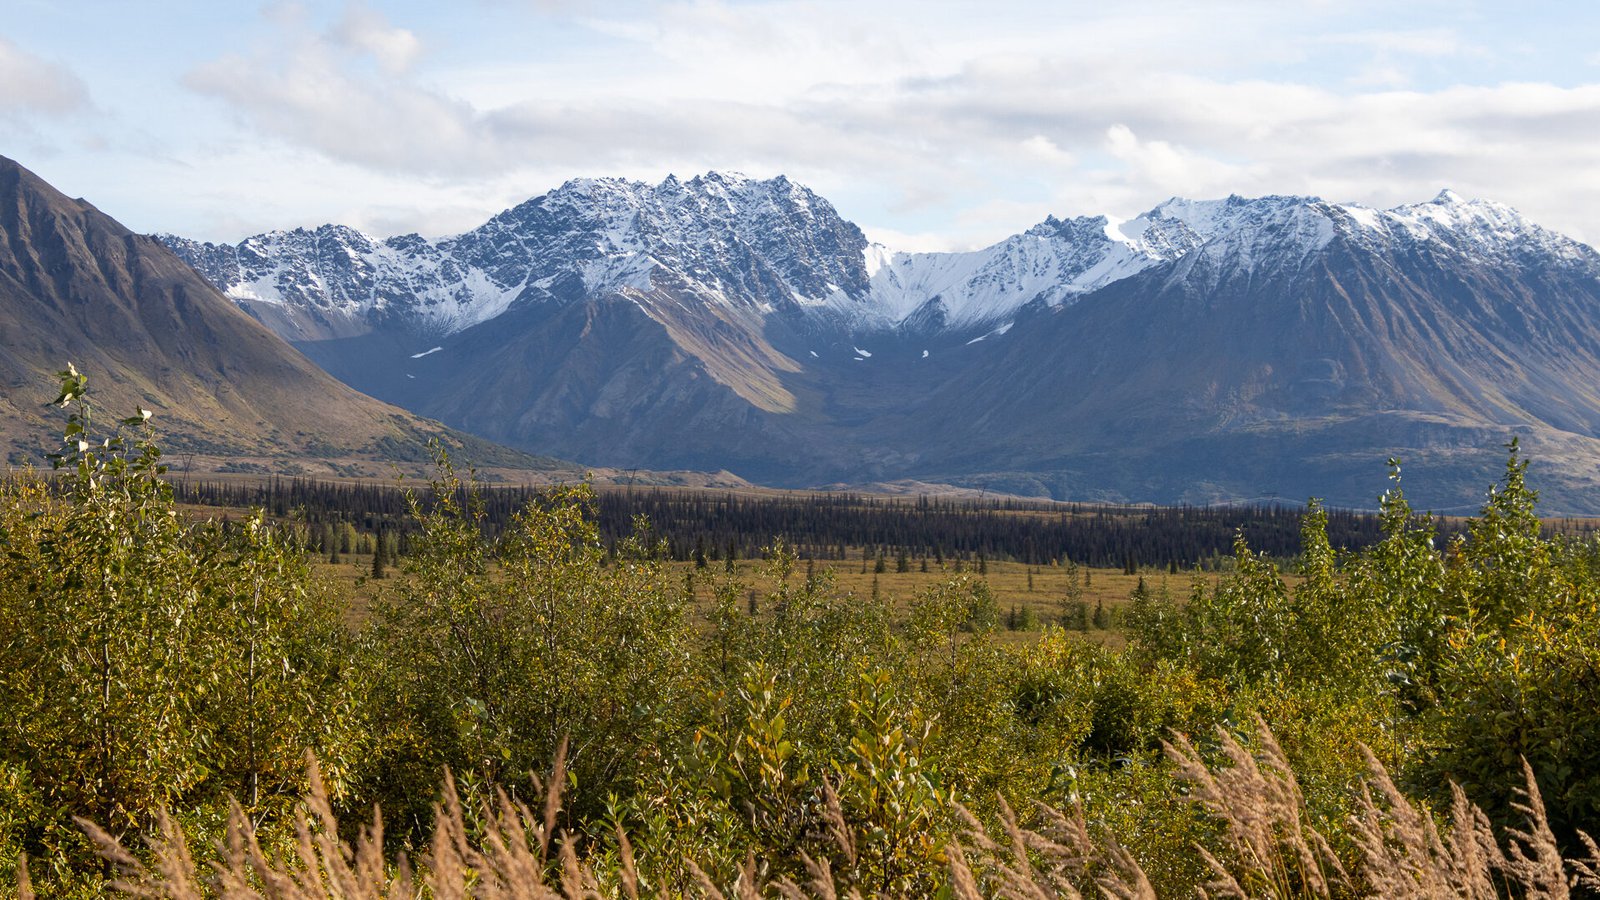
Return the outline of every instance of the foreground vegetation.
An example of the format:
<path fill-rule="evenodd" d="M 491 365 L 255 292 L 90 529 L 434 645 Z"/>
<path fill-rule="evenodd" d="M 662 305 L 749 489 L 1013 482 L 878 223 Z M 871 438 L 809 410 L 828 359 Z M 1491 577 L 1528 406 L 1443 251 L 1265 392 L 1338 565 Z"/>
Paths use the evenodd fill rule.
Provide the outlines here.
<path fill-rule="evenodd" d="M 78 373 L 66 372 L 59 403 L 71 408 L 58 483 L 14 477 L 0 495 L 0 880 L 43 896 L 100 896 L 111 887 L 148 896 L 397 897 L 729 894 L 1023 896 L 1230 894 L 1240 896 L 1563 895 L 1597 855 L 1583 836 L 1600 817 L 1600 543 L 1542 536 L 1517 449 L 1479 517 L 1449 542 L 1409 509 L 1397 484 L 1382 498 L 1382 540 L 1357 554 L 1333 551 L 1322 510 L 1307 513 L 1293 579 L 1240 540 L 1222 574 L 1198 577 L 1181 598 L 1148 584 L 1127 601 L 1124 646 L 1111 649 L 1055 624 L 1027 643 L 1000 641 L 1005 616 L 982 572 L 947 573 L 906 603 L 841 590 L 827 566 L 806 568 L 781 541 L 768 546 L 759 589 L 712 565 L 696 571 L 701 603 L 644 521 L 614 549 L 601 539 L 588 489 L 560 489 L 536 497 L 503 528 L 488 528 L 482 494 L 442 462 L 438 482 L 412 498 L 407 574 L 382 588 L 357 626 L 340 583 L 313 575 L 305 530 L 254 516 L 242 522 L 197 521 L 179 514 L 142 413 L 99 438 Z"/>

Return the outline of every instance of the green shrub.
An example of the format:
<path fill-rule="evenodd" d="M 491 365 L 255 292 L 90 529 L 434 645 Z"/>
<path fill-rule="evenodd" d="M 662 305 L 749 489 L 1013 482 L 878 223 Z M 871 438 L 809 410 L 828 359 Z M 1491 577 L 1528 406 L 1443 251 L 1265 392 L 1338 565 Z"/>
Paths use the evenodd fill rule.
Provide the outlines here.
<path fill-rule="evenodd" d="M 335 790 L 342 790 L 355 740 L 344 669 L 347 643 L 329 600 L 312 588 L 300 545 L 256 516 L 236 528 L 179 516 L 144 412 L 119 422 L 109 436 L 97 433 L 85 377 L 70 368 L 62 374 L 58 405 L 71 409 L 61 451 L 53 457 L 62 474 L 54 487 L 30 476 L 11 479 L 0 491 L 0 719 L 0 790 L 6 810 L 0 841 L 36 857 L 36 876 L 51 869 L 63 884 L 91 860 L 74 817 L 86 817 L 120 834 L 148 829 L 160 807 L 182 810 L 196 828 L 223 820 L 232 794 L 260 821 L 286 811 L 304 790 L 304 753 L 312 749 L 327 760 Z"/>

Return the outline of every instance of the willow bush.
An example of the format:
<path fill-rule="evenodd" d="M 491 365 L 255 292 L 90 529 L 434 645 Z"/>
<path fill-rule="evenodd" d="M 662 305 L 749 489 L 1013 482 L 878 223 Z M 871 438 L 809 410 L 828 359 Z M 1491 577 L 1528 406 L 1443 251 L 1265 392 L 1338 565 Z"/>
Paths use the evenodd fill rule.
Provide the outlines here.
<path fill-rule="evenodd" d="M 351 638 L 339 623 L 337 600 L 314 587 L 296 534 L 255 517 L 228 528 L 216 522 L 195 523 L 178 514 L 144 410 L 100 433 L 87 397 L 87 377 L 70 368 L 62 374 L 58 405 L 70 410 L 54 484 L 27 473 L 9 478 L 0 494 L 0 806 L 6 866 L 25 850 L 67 884 L 98 868 L 74 817 L 90 820 L 118 835 L 146 832 L 162 807 L 178 810 L 204 835 L 225 821 L 230 796 L 260 819 L 288 810 L 305 789 L 304 755 L 309 749 L 323 758 L 331 790 L 342 792 L 359 739 L 348 679 Z"/>

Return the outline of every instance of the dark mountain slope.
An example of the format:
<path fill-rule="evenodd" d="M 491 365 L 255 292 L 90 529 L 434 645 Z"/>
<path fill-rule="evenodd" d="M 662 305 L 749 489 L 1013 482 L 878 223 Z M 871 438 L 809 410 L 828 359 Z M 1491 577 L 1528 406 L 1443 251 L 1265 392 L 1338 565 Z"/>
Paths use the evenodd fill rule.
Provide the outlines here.
<path fill-rule="evenodd" d="M 723 310 L 724 316 L 652 317 L 640 304 L 651 300 L 672 306 L 661 291 L 648 298 L 615 295 L 562 304 L 521 304 L 490 321 L 443 338 L 424 340 L 379 332 L 353 338 L 300 344 L 308 355 L 354 385 L 456 427 L 497 441 L 610 466 L 632 467 L 649 458 L 651 468 L 730 470 L 780 483 L 800 458 L 795 439 L 810 420 L 795 412 L 803 405 L 778 375 L 797 366 L 749 328 L 737 311 Z"/>
<path fill-rule="evenodd" d="M 1376 247 L 1342 235 L 1300 267 L 1268 273 L 1231 267 L 1228 260 L 1202 251 L 1111 285 L 1072 306 L 1020 318 L 1012 331 L 983 350 L 988 356 L 931 395 L 918 430 L 929 450 L 918 467 L 945 473 L 976 472 L 1001 480 L 1025 471 L 1053 493 L 1109 492 L 1126 496 L 1198 500 L 1274 492 L 1293 499 L 1318 493 L 1351 505 L 1376 496 L 1386 456 L 1399 455 L 1417 464 L 1426 500 L 1452 506 L 1483 491 L 1504 461 L 1500 445 L 1516 434 L 1529 444 L 1555 508 L 1593 508 L 1600 432 L 1600 399 L 1593 377 L 1600 369 L 1600 292 L 1590 260 L 1481 260 L 1423 245 Z M 913 444 L 918 436 L 904 433 L 888 439 Z"/>

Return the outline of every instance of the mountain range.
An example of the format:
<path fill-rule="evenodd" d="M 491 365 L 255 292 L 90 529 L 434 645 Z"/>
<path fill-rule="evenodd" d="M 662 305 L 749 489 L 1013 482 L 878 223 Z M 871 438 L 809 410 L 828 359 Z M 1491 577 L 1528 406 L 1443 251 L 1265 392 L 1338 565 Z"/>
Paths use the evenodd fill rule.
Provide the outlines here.
<path fill-rule="evenodd" d="M 918 480 L 1061 498 L 1185 502 L 1319 495 L 1338 505 L 1373 506 L 1390 456 L 1405 459 L 1408 494 L 1439 510 L 1477 504 L 1504 464 L 1504 442 L 1516 435 L 1529 450 L 1549 509 L 1600 513 L 1600 254 L 1499 204 L 1444 192 L 1430 201 L 1383 210 L 1301 196 L 1168 201 L 1131 220 L 1053 217 L 981 251 L 903 254 L 873 243 L 824 199 L 784 177 L 762 181 L 716 172 L 653 185 L 616 179 L 574 180 L 452 238 L 373 237 L 340 225 L 266 233 L 232 245 L 158 237 L 246 311 L 350 386 L 446 424 L 517 448 L 618 467 L 726 469 L 752 480 L 785 486 Z"/>
<path fill-rule="evenodd" d="M 49 375 L 72 364 L 88 375 L 98 422 L 115 421 L 142 407 L 152 410 L 162 445 L 180 466 L 233 471 L 373 476 L 392 474 L 395 465 L 427 466 L 429 440 L 488 465 L 578 475 L 576 466 L 531 457 L 458 432 L 362 394 L 336 380 L 246 314 L 158 241 L 133 233 L 83 199 L 70 199 L 14 161 L 0 157 L 0 418 L 0 447 L 11 465 L 42 464 L 46 453 L 57 449 L 65 414 L 46 403 L 57 389 Z"/>

